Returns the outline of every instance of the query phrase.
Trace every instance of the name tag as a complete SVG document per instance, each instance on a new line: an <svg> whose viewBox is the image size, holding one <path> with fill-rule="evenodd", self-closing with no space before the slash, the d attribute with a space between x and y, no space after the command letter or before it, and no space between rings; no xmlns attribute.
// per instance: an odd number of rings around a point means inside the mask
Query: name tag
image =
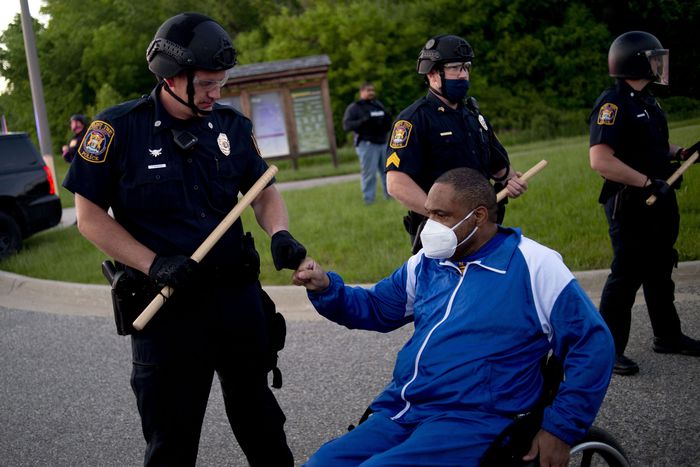
<svg viewBox="0 0 700 467"><path fill-rule="evenodd" d="M371 111L370 114L371 117L381 117L385 115L385 112L380 110L375 110L377 111Z"/></svg>
<svg viewBox="0 0 700 467"><path fill-rule="evenodd" d="M148 170L155 169L165 168L166 166L166 164L155 164L153 165L148 165Z"/></svg>
<svg viewBox="0 0 700 467"><path fill-rule="evenodd" d="M450 131L446 132L442 132L441 131L440 136L451 136L453 133Z"/></svg>

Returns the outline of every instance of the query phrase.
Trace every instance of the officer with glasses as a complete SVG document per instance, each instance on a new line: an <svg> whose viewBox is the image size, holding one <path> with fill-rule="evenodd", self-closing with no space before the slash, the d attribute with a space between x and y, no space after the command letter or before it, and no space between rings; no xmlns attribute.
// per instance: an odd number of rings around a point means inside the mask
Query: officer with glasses
<svg viewBox="0 0 700 467"><path fill-rule="evenodd" d="M421 51L417 61L417 73L423 76L428 87L427 94L402 111L394 122L387 149L387 186L389 194L410 210L404 220L404 225L410 236L414 253L420 249L420 232L427 216L424 206L428 191L438 176L451 169L461 167L471 168L494 181L496 189L507 188L509 197L518 197L527 189L527 185L511 167L507 152L498 140L489 122L480 112L476 100L472 97L467 98L472 63L474 56L472 48L466 40L455 35L441 35L429 39ZM505 209L504 203L499 205L498 223L502 222Z"/></svg>
<svg viewBox="0 0 700 467"><path fill-rule="evenodd" d="M74 193L79 231L115 261L136 282L157 291L165 285L175 288L172 296L143 330L131 333L133 367L131 379L146 441L145 466L195 465L201 429L214 374L218 376L231 429L251 466L292 466L294 461L284 432L285 417L268 385L270 335L259 281L259 257L239 218L199 264L189 258L237 202L239 193L246 193L268 168L255 145L251 121L232 108L215 103L229 71L236 63L236 53L228 33L213 19L197 13L182 13L164 21L147 49L147 63L159 81L150 95L104 110L91 124L63 185ZM257 222L271 237L272 258L277 269L295 269L307 253L288 231L288 213L273 180L252 203Z"/></svg>

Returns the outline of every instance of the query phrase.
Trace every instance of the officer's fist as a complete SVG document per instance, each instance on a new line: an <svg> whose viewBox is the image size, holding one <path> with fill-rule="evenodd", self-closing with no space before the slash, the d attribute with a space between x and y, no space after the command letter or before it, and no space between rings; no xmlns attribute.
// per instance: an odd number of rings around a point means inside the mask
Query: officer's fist
<svg viewBox="0 0 700 467"><path fill-rule="evenodd" d="M647 187L650 193L650 195L654 195L658 198L665 196L671 189L670 185L664 180L660 179L652 179Z"/></svg>
<svg viewBox="0 0 700 467"><path fill-rule="evenodd" d="M292 237L292 236L287 230L282 230L275 233L271 239L271 252L274 264L277 270L285 268L295 270L306 256L306 250L304 246Z"/></svg>
<svg viewBox="0 0 700 467"><path fill-rule="evenodd" d="M154 283L160 287L169 286L174 288L178 288L195 274L198 267L198 263L192 259L183 255L165 256L160 256L156 255L149 269L149 277Z"/></svg>
<svg viewBox="0 0 700 467"><path fill-rule="evenodd" d="M679 150L679 158L684 161L691 157L694 153L700 151L700 141L699 141L695 143L695 144L688 148L683 148ZM696 163L700 162L700 157L694 162Z"/></svg>

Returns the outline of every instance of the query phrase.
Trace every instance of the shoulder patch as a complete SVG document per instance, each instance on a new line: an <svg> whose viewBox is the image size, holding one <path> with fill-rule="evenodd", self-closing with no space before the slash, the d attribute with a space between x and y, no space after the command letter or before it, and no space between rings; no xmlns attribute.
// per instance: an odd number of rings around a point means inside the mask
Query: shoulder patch
<svg viewBox="0 0 700 467"><path fill-rule="evenodd" d="M390 147L396 149L405 148L408 143L412 127L411 123L405 120L398 120L394 125L392 133L390 140Z"/></svg>
<svg viewBox="0 0 700 467"><path fill-rule="evenodd" d="M105 161L114 135L114 130L110 124L100 120L94 120L91 124L78 150L79 155L85 160L92 163L101 163Z"/></svg>
<svg viewBox="0 0 700 467"><path fill-rule="evenodd" d="M604 104L600 108L597 120L597 125L614 125L615 120L618 112L618 106L609 102Z"/></svg>

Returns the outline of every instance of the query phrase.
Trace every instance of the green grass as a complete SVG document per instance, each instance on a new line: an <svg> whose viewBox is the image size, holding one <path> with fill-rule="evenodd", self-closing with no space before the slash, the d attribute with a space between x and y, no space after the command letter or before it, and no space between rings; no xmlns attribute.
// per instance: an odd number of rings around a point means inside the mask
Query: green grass
<svg viewBox="0 0 700 467"><path fill-rule="evenodd" d="M596 200L603 180L589 168L587 137L573 137L509 147L513 165L523 172L542 159L547 159L550 165L531 180L528 192L520 198L509 202L504 224L521 227L524 234L560 252L571 270L609 268L611 252L603 210ZM394 201L381 201L366 207L361 198L359 181L282 193L290 213L290 230L325 268L339 271L349 283L373 282L388 274L401 264L409 255L408 237L403 228L401 219L406 210ZM0 269L34 277L78 282L104 283L98 266L105 257L80 236L75 227L38 234L26 240L24 251L0 263ZM681 233L676 245L682 261L700 259L700 164L687 171L678 195L681 212ZM289 284L290 271L277 272L272 265L269 250L269 240L258 227L249 209L243 215L244 226L254 234L262 262L262 281L266 284ZM675 123L671 130L671 141L687 146L700 139L700 121L694 120L685 125ZM298 172L313 171L327 175L338 174L327 158L306 159ZM344 155L343 166L350 172L357 172L357 160L352 151ZM280 172L277 180L290 182L295 171L279 162Z"/></svg>

